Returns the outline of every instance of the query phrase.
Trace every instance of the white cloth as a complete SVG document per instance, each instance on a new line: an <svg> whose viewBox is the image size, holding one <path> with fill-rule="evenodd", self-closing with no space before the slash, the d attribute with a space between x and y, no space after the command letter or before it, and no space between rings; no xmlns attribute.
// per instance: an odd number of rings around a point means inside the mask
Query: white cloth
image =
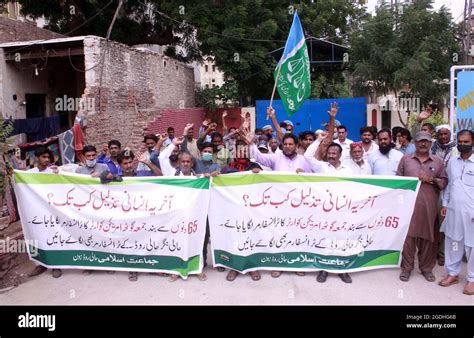
<svg viewBox="0 0 474 338"><path fill-rule="evenodd" d="M250 148L256 161L258 163L270 168L275 171L283 171L296 172L297 169L303 169L303 171L308 173L311 172L311 168L309 164L306 160L304 156L296 154L293 158L288 158L283 152L275 154L264 154L260 153L260 152L255 144L251 144Z"/></svg>
<svg viewBox="0 0 474 338"><path fill-rule="evenodd" d="M448 181L448 185L443 192L442 199L442 205L448 209L440 230L455 241L464 241L464 245L474 248L474 153L466 161L459 157L451 159L448 163L447 171Z"/></svg>
<svg viewBox="0 0 474 338"><path fill-rule="evenodd" d="M379 149L372 153L369 157L368 162L371 168L373 175L396 175L397 169L400 161L403 155L399 150L391 149L387 155L382 154Z"/></svg>
<svg viewBox="0 0 474 338"><path fill-rule="evenodd" d="M450 131L451 131L451 129L449 125L447 124L443 124L445 125L440 125L435 128L436 133L437 132L442 129L446 129Z"/></svg>
<svg viewBox="0 0 474 338"><path fill-rule="evenodd" d="M354 175L372 175L372 171L370 166L368 162L363 160L362 164L360 166L352 159L350 159L343 162L343 165L351 170L353 176Z"/></svg>
<svg viewBox="0 0 474 338"><path fill-rule="evenodd" d="M319 146L320 142L315 141L308 147L304 155L306 159L310 165L313 173L331 174L342 175L352 175L352 172L350 168L346 166L341 163L339 167L335 167L328 162L318 160L314 157L315 153Z"/></svg>
<svg viewBox="0 0 474 338"><path fill-rule="evenodd" d="M344 142L340 142L340 140L338 139L334 141L336 143L342 146L342 155L340 160L343 162L350 159L350 144L354 143L353 142L352 140L346 138Z"/></svg>
<svg viewBox="0 0 474 338"><path fill-rule="evenodd" d="M49 167L48 166L45 170L41 171L40 171L38 167L33 167L35 168L32 168L26 171L29 171L27 172L38 173L45 173L52 174L54 173L52 169Z"/></svg>
<svg viewBox="0 0 474 338"><path fill-rule="evenodd" d="M449 236L445 236L445 266L447 273L451 276L458 276L461 272L462 263L462 259L465 252L467 259L467 280L470 282L474 282L474 252L473 247L465 246L464 242L460 241L456 241L452 240Z"/></svg>
<svg viewBox="0 0 474 338"><path fill-rule="evenodd" d="M162 152L161 150L159 157L158 157L160 164L161 169L163 176L174 176L176 172L176 168L174 168L171 164L169 157L175 148L176 147L172 142L170 145L166 147Z"/></svg>
<svg viewBox="0 0 474 338"><path fill-rule="evenodd" d="M366 152L364 148L363 147L364 152L363 157L364 161L368 161L369 156L373 153L379 149L378 143L377 145L374 141L371 141L371 145L369 149Z"/></svg>

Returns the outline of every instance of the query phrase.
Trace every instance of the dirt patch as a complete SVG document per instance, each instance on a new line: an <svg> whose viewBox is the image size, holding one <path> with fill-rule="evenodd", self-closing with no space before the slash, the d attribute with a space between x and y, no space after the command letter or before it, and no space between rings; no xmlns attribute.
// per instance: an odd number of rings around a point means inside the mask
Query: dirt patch
<svg viewBox="0 0 474 338"><path fill-rule="evenodd" d="M6 292L12 289L25 282L29 279L28 274L34 269L35 265L29 259L28 254L24 253L20 253L10 258L6 264L2 268L0 272L0 293Z"/></svg>

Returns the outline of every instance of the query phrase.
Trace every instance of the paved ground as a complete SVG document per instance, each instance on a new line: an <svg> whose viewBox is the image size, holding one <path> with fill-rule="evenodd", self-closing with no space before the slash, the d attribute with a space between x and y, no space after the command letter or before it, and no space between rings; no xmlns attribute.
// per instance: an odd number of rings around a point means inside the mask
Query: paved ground
<svg viewBox="0 0 474 338"><path fill-rule="evenodd" d="M187 304L198 305L202 304L237 305L281 304L294 305L304 304L315 305L474 305L474 297L462 294L465 278L458 284L447 288L438 287L437 283L442 277L445 270L437 265L434 272L438 280L433 283L426 282L420 273L414 272L408 284L398 280L399 269L387 269L362 272L352 274L353 284L345 284L335 275L330 275L326 283L322 284L317 282L315 273L301 277L291 273L285 273L278 279L272 278L268 272L263 272L261 281L256 282L251 280L250 275L240 276L232 283L225 280L226 272L219 272L214 269L205 268L209 279L203 283L195 277L170 283L166 277L141 273L137 282L129 282L125 272L117 272L112 275L98 270L90 275L84 275L81 270L63 270L63 276L57 280L53 278L50 271L29 279L24 283L13 289L0 295L0 304L84 305L153 304L165 304L174 305ZM465 275L465 264L462 273Z"/></svg>

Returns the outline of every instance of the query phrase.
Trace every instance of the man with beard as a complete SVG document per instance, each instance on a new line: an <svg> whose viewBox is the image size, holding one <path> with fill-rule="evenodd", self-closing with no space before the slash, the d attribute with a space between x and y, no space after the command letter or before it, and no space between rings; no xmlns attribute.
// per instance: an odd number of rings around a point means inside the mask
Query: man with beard
<svg viewBox="0 0 474 338"><path fill-rule="evenodd" d="M370 165L365 160L364 162L363 156L364 152L362 142L353 142L350 146L350 159L343 162L343 166L344 165L350 169L353 175L371 175L372 173Z"/></svg>
<svg viewBox="0 0 474 338"><path fill-rule="evenodd" d="M293 134L285 134L283 137L283 151L275 154L264 154L259 151L257 146L253 142L254 137L255 137L253 133L249 133L246 138L247 143L250 145L250 149L256 161L257 162L275 171L304 172L311 172L311 168L304 156L297 154L296 150L298 141L297 137Z"/></svg>
<svg viewBox="0 0 474 338"><path fill-rule="evenodd" d="M469 295L474 295L474 193L474 162L473 145L474 133L470 130L461 130L457 136L457 148L460 153L460 156L453 158L449 161L447 171L449 182L447 189L443 192L443 207L440 212L445 219L440 230L445 233L445 253L446 257L445 266L448 274L439 284L445 287L458 283L461 270L461 263L465 252L467 259L467 281L463 293Z"/></svg>
<svg viewBox="0 0 474 338"><path fill-rule="evenodd" d="M431 153L439 157L443 162L446 168L447 167L449 160L458 156L459 154L456 147L456 142L454 141L451 142L451 131L449 125L440 125L435 128L436 132L437 140L433 144L431 148Z"/></svg>
<svg viewBox="0 0 474 338"><path fill-rule="evenodd" d="M245 140L250 147L250 150L253 154L255 161L262 165L272 169L274 171L303 172L311 172L311 168L304 156L300 155L296 152L298 140L294 134L288 133L283 136L282 140L283 148L282 152L274 154L269 153L265 154L261 153L254 142L255 135L252 133L248 133ZM272 271L270 276L277 278L281 275L281 271ZM302 271L299 275L305 275Z"/></svg>
<svg viewBox="0 0 474 338"><path fill-rule="evenodd" d="M330 143L328 147L324 144L329 140L324 139L319 147L315 143L309 146L305 154L306 160L310 163L311 167L313 173L332 174L339 175L352 175L351 169L341 163L342 147L338 144L334 142ZM327 160L322 161L315 158L315 153L317 147L319 151L325 152L325 156L322 157Z"/></svg>
<svg viewBox="0 0 474 338"><path fill-rule="evenodd" d="M160 165L163 176L173 176L175 173L179 165L178 161L180 152L180 146L184 141L184 136L179 138L174 138L171 144L164 149L160 154L158 158L159 158Z"/></svg>
<svg viewBox="0 0 474 338"><path fill-rule="evenodd" d="M402 176L418 177L422 183L415 202L415 206L408 232L404 245L402 255L400 280L405 282L409 280L410 274L414 267L415 256L418 249L419 268L422 274L428 282L436 281L432 271L436 262L437 248L437 236L435 236L436 227L435 223L437 215L439 194L447 185L447 175L442 161L437 157L430 153L430 149L432 138L429 133L419 132L415 137L415 143L416 149L415 153L405 155L400 161L397 171L397 175Z"/></svg>
<svg viewBox="0 0 474 338"><path fill-rule="evenodd" d="M337 110L331 109L328 135L325 139L324 138L319 146L317 141L310 145L305 153L305 157L310 164L311 164L312 172L332 175L353 175L350 169L341 163L342 149L341 145L334 142L331 143L332 136L334 129L334 124L335 112L337 112ZM329 273L326 271L322 270L318 272L317 281L321 283L325 282ZM352 283L352 279L348 273L338 274L342 281L346 283ZM316 149L318 152L318 158L324 158L327 160L323 161L315 158ZM330 146L327 146L328 142Z"/></svg>
<svg viewBox="0 0 474 338"><path fill-rule="evenodd" d="M379 149L375 151L371 154L369 156L368 162L374 175L395 175L397 171L398 164L403 156L403 154L394 148L391 137L391 129L385 128L379 131L377 135L379 143Z"/></svg>
<svg viewBox="0 0 474 338"><path fill-rule="evenodd" d="M451 141L451 131L449 125L440 125L435 128L436 132L437 140L432 143L431 149L431 153L439 157L443 162L445 167L447 167L450 159L459 156L459 152L457 150L455 141ZM444 265L444 237L443 233L439 233L439 243L438 260L438 264L442 266ZM438 215L439 219L438 224L442 223L444 219L442 215ZM441 200L439 205L441 208Z"/></svg>
<svg viewBox="0 0 474 338"><path fill-rule="evenodd" d="M360 129L360 134L362 145L364 151L363 156L364 161L367 161L369 156L374 152L377 151L379 147L373 140L372 128L367 126Z"/></svg>

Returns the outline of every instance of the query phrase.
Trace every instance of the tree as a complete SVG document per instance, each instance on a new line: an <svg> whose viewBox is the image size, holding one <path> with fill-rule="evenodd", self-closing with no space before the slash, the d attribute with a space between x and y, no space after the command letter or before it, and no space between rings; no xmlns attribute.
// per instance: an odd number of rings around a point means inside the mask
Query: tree
<svg viewBox="0 0 474 338"><path fill-rule="evenodd" d="M252 100L269 98L273 87L273 72L286 41L294 11L298 10L306 34L340 43L345 42L349 33L357 26L360 18L365 14L364 1L356 0L331 0L293 3L286 0L235 0L231 1L215 0L182 0L178 2L170 0L126 0L112 31L111 39L131 45L148 43L168 46L166 54L185 62L203 59L203 55L213 55L218 68L222 70L227 78L232 78L236 83L241 97L251 96ZM22 6L22 13L36 18L44 16L48 22L47 28L57 32L75 35L85 35L90 34L105 36L116 7L116 1L102 0L18 0ZM91 18L100 11L100 15Z"/></svg>
<svg viewBox="0 0 474 338"><path fill-rule="evenodd" d="M209 88L200 89L196 90L196 104L197 106L206 108L212 111L215 111L219 105L223 105L224 107L228 107L228 105L233 103L238 102L239 97L237 84L233 81L226 81L222 86L218 86Z"/></svg>
<svg viewBox="0 0 474 338"><path fill-rule="evenodd" d="M418 0L412 4L392 11L385 5L377 9L375 16L367 18L362 24L360 30L353 34L350 39L351 55L351 69L355 84L354 89L359 94L386 95L393 90L396 97L419 98L422 105L431 102L441 106L449 93L449 70L453 63L453 58L459 51L459 46L455 37L455 27L448 9L444 6L437 12L432 10L432 0Z"/></svg>

